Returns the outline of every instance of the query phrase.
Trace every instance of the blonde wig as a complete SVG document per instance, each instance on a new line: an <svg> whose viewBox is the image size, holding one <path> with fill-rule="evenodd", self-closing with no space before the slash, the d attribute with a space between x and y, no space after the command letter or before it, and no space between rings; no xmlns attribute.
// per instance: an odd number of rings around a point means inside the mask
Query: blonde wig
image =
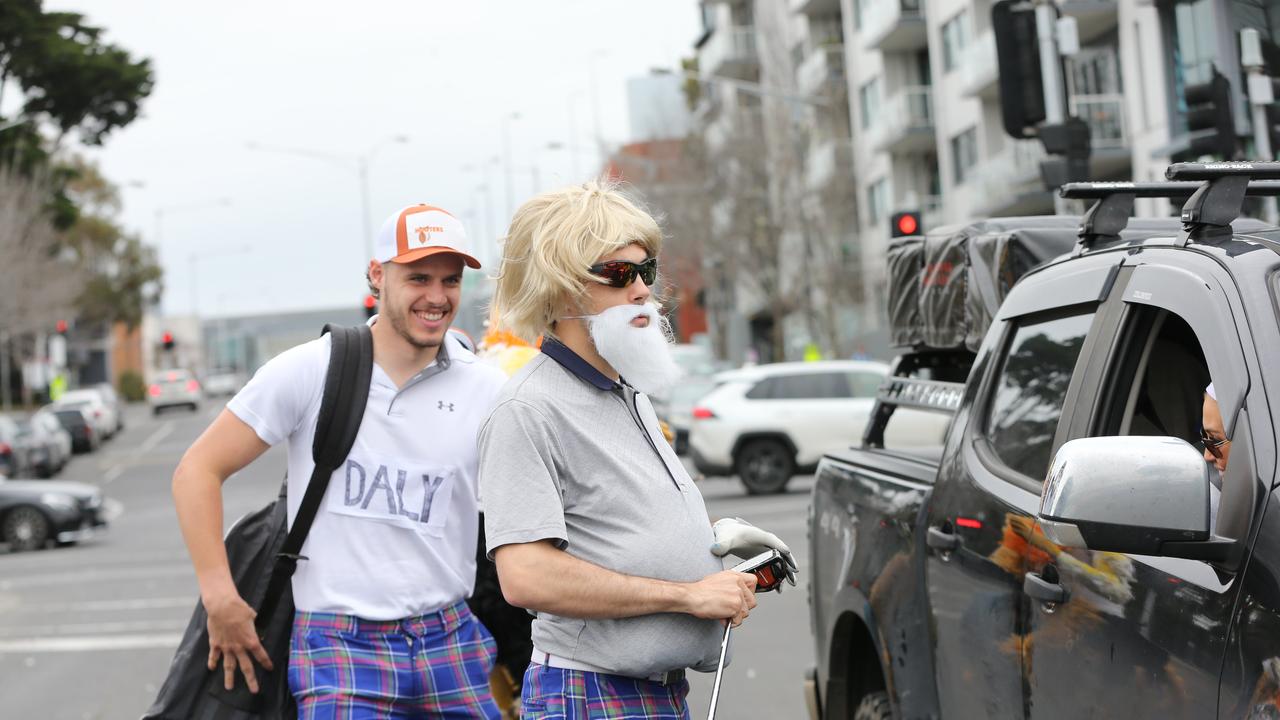
<svg viewBox="0 0 1280 720"><path fill-rule="evenodd" d="M502 248L502 258L491 308L491 323L530 341L551 330L567 303L580 302L587 293L588 283L603 281L588 272L588 268L605 256L631 244L639 244L651 258L658 255L661 245L661 232L656 221L623 193L615 181L601 179L541 194L528 201L517 210Z"/></svg>

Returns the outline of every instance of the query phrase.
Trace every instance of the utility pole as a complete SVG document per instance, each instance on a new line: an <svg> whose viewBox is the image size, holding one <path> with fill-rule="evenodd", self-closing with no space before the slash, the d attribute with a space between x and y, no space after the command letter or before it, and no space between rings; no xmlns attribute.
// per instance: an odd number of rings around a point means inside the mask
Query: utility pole
<svg viewBox="0 0 1280 720"><path fill-rule="evenodd" d="M1261 42L1258 30L1251 28L1241 30L1240 42L1241 50L1241 63L1248 73L1247 86L1254 134L1255 152L1259 160L1269 161L1274 158L1266 107L1274 102L1274 82L1266 73L1265 62L1262 55ZM1280 215L1275 197L1265 197L1263 201L1263 221L1275 226Z"/></svg>

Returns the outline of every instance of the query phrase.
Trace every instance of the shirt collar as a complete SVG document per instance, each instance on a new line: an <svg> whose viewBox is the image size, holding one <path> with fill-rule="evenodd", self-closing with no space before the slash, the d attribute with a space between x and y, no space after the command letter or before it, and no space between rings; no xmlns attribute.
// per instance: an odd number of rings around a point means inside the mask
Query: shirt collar
<svg viewBox="0 0 1280 720"><path fill-rule="evenodd" d="M541 352L547 355L576 376L601 390L610 391L620 388L620 384L606 376L558 340L550 337L545 337L541 347Z"/></svg>

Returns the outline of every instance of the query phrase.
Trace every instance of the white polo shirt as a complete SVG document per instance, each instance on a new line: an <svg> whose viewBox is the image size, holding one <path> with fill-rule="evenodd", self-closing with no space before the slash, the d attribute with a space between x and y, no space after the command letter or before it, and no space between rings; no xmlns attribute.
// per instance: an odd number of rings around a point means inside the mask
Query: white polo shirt
<svg viewBox="0 0 1280 720"><path fill-rule="evenodd" d="M295 606L302 611L347 614L373 620L395 620L434 611L470 596L474 586L478 523L477 482L477 434L507 376L500 370L481 361L450 334L437 359L399 389L375 362L363 421L348 460L333 475L301 553L310 559L300 562L292 580ZM331 346L328 335L281 353L263 366L226 407L270 445L288 441L288 517L291 526L314 468L311 452Z"/></svg>

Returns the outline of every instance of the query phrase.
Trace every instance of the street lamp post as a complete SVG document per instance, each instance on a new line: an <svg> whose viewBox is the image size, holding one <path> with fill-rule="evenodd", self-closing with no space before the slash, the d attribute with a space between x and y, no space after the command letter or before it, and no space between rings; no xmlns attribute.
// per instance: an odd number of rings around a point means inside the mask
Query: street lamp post
<svg viewBox="0 0 1280 720"><path fill-rule="evenodd" d="M503 158L505 169L506 211L508 215L514 213L514 199L511 150L510 127L510 121L520 119L519 113L513 112L503 116L502 123L503 145Z"/></svg>
<svg viewBox="0 0 1280 720"><path fill-rule="evenodd" d="M409 142L408 136L398 134L387 137L371 146L365 153L353 157L329 152L300 148L269 146L254 142L248 142L247 147L254 150L299 156L324 161L350 171L354 168L360 185L362 216L361 223L363 234L366 264L374 255L373 249L369 171L370 164L377 154L388 145L394 143L403 144Z"/></svg>

